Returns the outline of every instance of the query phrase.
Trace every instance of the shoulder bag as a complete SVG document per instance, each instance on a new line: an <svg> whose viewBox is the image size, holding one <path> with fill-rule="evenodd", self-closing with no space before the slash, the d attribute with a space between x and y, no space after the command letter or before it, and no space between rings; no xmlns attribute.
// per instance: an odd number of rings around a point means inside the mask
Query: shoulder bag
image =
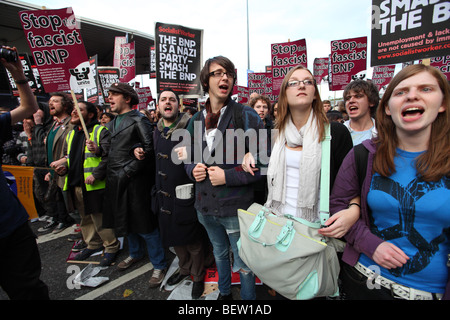
<svg viewBox="0 0 450 320"><path fill-rule="evenodd" d="M289 299L304 300L320 297L339 295L338 278L340 268L336 250L331 240L319 234L318 231L329 217L329 194L330 136L329 126L327 126L326 137L322 144L322 159L320 197L320 222L314 223L291 216L277 216L260 204L254 203L247 210L239 209L238 216L240 225L239 256L255 274L262 281L280 294Z"/></svg>

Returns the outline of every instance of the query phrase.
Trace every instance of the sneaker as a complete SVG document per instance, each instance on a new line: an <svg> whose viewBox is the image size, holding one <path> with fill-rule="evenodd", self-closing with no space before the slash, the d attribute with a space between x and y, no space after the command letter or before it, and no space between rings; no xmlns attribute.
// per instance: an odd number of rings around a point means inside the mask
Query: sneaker
<svg viewBox="0 0 450 320"><path fill-rule="evenodd" d="M75 234L81 232L81 229L80 224L74 224L73 227L74 229L72 233L70 234Z"/></svg>
<svg viewBox="0 0 450 320"><path fill-rule="evenodd" d="M39 216L38 221L44 222L48 222L52 220L53 220L53 218L47 215L44 215L40 217Z"/></svg>
<svg viewBox="0 0 450 320"><path fill-rule="evenodd" d="M79 241L82 240L82 236L81 232L77 233L73 233L68 235L67 240L71 242Z"/></svg>
<svg viewBox="0 0 450 320"><path fill-rule="evenodd" d="M86 248L87 248L87 245L85 241L84 240L80 240L78 241L77 241L71 250L73 252L77 252L81 251Z"/></svg>
<svg viewBox="0 0 450 320"><path fill-rule="evenodd" d="M42 227L38 229L38 232L46 232L54 229L54 228L59 224L55 221L52 220L47 223L47 224Z"/></svg>
<svg viewBox="0 0 450 320"><path fill-rule="evenodd" d="M191 296L193 300L199 299L202 295L204 291L204 281L196 281L198 282L193 282L193 284Z"/></svg>
<svg viewBox="0 0 450 320"><path fill-rule="evenodd" d="M143 258L133 258L130 256L128 257L118 264L118 268L121 270L124 270L128 268L133 264L137 262Z"/></svg>
<svg viewBox="0 0 450 320"><path fill-rule="evenodd" d="M95 253L103 250L103 247L101 247L97 249L91 249L87 248L83 250L74 257L74 260L78 260L82 261L85 260Z"/></svg>
<svg viewBox="0 0 450 320"><path fill-rule="evenodd" d="M101 261L100 262L100 266L104 267L105 266L110 266L115 260L117 253L105 253Z"/></svg>
<svg viewBox="0 0 450 320"><path fill-rule="evenodd" d="M168 281L167 279L167 283L169 286L173 286L179 283L188 277L190 275L183 275L179 272L176 272L176 273L169 277Z"/></svg>
<svg viewBox="0 0 450 320"><path fill-rule="evenodd" d="M71 227L74 227L74 230L68 235L67 240L72 242L77 241L82 239L82 234L81 229L79 224L74 225Z"/></svg>
<svg viewBox="0 0 450 320"><path fill-rule="evenodd" d="M154 269L153 272L151 279L149 281L149 286L150 288L154 288L160 285L162 282L164 278L165 274L165 270L161 269Z"/></svg>
<svg viewBox="0 0 450 320"><path fill-rule="evenodd" d="M68 225L64 223L60 223L53 229L52 233L55 234L62 232L64 230L70 226L71 225Z"/></svg>

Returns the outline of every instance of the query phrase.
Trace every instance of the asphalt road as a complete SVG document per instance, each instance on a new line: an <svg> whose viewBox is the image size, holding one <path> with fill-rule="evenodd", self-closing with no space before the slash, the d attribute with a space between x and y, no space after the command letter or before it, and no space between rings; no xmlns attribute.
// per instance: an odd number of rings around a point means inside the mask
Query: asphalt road
<svg viewBox="0 0 450 320"><path fill-rule="evenodd" d="M123 301L136 300L168 300L171 293L160 288L149 288L148 283L152 273L152 265L147 256L124 271L118 269L117 264L128 256L127 240L123 240L123 246L117 256L115 264L100 271L96 276L108 278L105 282L96 287L79 286L73 283L74 277L89 265L81 263L68 263L67 260L74 242L68 241L69 234L73 231L73 228L68 228L62 232L55 235L50 232L44 234L37 231L45 222L31 222L31 226L36 235L41 258L42 266L41 278L48 286L51 300L119 300ZM269 288L264 285L257 285L257 300L275 299L269 294ZM233 299L240 300L239 285L232 285ZM167 249L167 257L169 264L175 259L175 255ZM0 289L0 300L8 300L7 294ZM101 255L89 257L88 261L100 261ZM199 300L215 299L213 294ZM214 292L215 287L213 283L209 287L209 292ZM93 268L99 265L92 264Z"/></svg>

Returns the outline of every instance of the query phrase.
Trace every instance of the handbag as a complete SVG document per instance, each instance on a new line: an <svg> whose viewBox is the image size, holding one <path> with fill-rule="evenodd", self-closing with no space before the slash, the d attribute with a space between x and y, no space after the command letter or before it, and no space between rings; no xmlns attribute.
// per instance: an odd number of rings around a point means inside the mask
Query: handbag
<svg viewBox="0 0 450 320"><path fill-rule="evenodd" d="M255 274L262 281L280 294L289 299L304 300L320 297L339 295L338 278L340 268L336 250L329 239L319 234L318 231L329 217L329 191L330 137L329 126L327 126L325 139L322 143L322 151L320 201L320 213L319 222L314 223L288 215L280 216L271 213L269 209L260 204L254 203L247 210L239 209L238 214L240 226L240 238L238 242L239 256Z"/></svg>

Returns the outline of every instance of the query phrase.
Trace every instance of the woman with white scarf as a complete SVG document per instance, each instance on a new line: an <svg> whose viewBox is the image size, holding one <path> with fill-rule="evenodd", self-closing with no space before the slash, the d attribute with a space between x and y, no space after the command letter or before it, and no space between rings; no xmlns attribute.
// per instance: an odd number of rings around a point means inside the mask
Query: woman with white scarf
<svg viewBox="0 0 450 320"><path fill-rule="evenodd" d="M313 76L309 70L300 65L290 70L283 81L280 90L275 128L278 132L271 154L267 175L269 192L265 206L278 215L287 214L313 222L319 220L319 204L321 161L321 143L324 139L326 126L331 125L330 188L331 189L340 166L344 158L353 145L349 131L340 123L329 123L323 108L319 92ZM326 223L328 236L342 237L359 217L359 208L352 206L332 216ZM259 170L255 166L255 160L251 154L247 154L244 158L242 166L243 170L249 172ZM357 204L359 199L354 199Z"/></svg>

